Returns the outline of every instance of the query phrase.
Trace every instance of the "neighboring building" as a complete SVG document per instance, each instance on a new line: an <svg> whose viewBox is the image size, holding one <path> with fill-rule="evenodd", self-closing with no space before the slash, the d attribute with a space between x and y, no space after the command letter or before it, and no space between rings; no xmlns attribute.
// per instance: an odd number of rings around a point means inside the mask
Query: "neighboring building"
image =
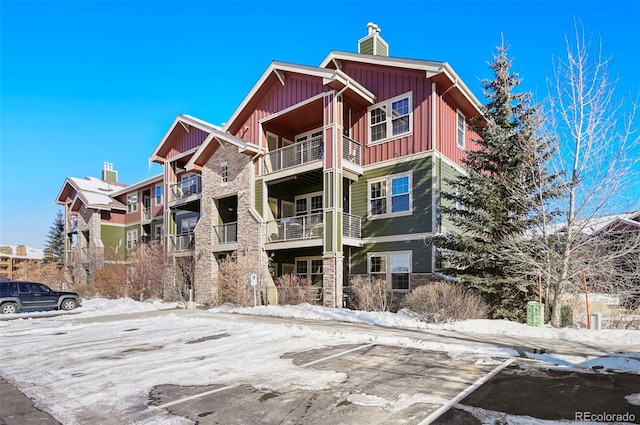
<svg viewBox="0 0 640 425"><path fill-rule="evenodd" d="M38 270L44 257L44 251L39 249L32 248L21 245L16 246L10 245L0 245L0 278L7 278L12 280L25 279L29 279L29 269Z"/></svg>
<svg viewBox="0 0 640 425"><path fill-rule="evenodd" d="M359 53L333 51L316 67L273 61L222 128L187 115L178 115L152 154L151 160L163 166L164 174L131 186L117 186L115 179L67 179L58 197L68 220L78 220L67 228L69 252L79 256L79 250L94 247L126 257L125 247L162 234L170 257L188 256L195 259L195 301L213 304L218 302L218 260L233 251L252 260L261 287L273 286L273 278L291 272L309 278L321 291L325 306L342 306L343 289L352 274L365 274L385 278L393 291L407 292L432 278L435 256L423 239L452 225L442 219L437 209L446 180L461 172L464 150L474 149L477 135L469 129L469 118L480 114L480 103L447 63L388 57L389 47L374 24L368 24L369 34L358 42Z"/></svg>

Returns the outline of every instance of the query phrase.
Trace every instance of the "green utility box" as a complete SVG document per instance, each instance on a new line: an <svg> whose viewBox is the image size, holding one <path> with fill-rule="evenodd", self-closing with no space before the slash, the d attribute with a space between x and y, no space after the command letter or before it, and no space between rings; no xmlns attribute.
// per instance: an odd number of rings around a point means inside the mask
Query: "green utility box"
<svg viewBox="0 0 640 425"><path fill-rule="evenodd" d="M540 304L539 302L535 301L529 301L527 304L527 325L535 327L543 326L544 322L544 304Z"/></svg>

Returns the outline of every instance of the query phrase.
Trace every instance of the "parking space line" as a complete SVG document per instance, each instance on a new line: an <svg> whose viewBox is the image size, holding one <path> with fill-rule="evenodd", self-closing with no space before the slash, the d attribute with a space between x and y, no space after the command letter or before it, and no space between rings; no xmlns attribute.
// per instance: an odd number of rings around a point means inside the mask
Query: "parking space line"
<svg viewBox="0 0 640 425"><path fill-rule="evenodd" d="M516 360L515 358L510 358L485 375L461 392L455 397L435 411L417 425L427 425L433 423L438 418L445 413L461 400L470 394Z"/></svg>
<svg viewBox="0 0 640 425"><path fill-rule="evenodd" d="M203 397L212 394L234 388L240 386L240 384L232 384L234 385L229 385L212 390L196 394L159 405L151 406L159 409L165 408L188 401ZM372 346L376 344L365 344L367 345L360 346L316 360L302 365L299 367L306 367L328 360L365 348Z"/></svg>
<svg viewBox="0 0 640 425"><path fill-rule="evenodd" d="M161 405L152 406L158 408L164 408L169 407L173 405L181 403L195 399L211 394L223 391L229 389L234 388L239 386L239 384L235 384L233 385L229 385L212 390L201 393L196 394L169 402Z"/></svg>
<svg viewBox="0 0 640 425"><path fill-rule="evenodd" d="M373 344L368 344L350 349L343 352L338 353L307 363L300 366L301 367L307 367L318 363L338 357L356 351L360 350L364 348L372 347L372 346L376 344L371 343Z"/></svg>

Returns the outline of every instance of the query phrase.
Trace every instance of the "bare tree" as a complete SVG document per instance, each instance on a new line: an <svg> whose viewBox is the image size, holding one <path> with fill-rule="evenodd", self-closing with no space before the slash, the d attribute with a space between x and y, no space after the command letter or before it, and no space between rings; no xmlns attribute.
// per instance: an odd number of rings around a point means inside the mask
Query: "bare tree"
<svg viewBox="0 0 640 425"><path fill-rule="evenodd" d="M136 295L141 302L147 297L159 297L162 291L165 262L165 254L163 245L157 242L150 243L143 243L136 247L130 254L128 260L129 264L128 281L128 286L134 295Z"/></svg>
<svg viewBox="0 0 640 425"><path fill-rule="evenodd" d="M576 24L574 38L566 37L567 58L553 58L553 77L549 79L549 131L557 139L557 150L551 161L562 181L560 197L541 204L545 210L543 216L556 218L546 220L525 238L511 239L501 249L503 253L517 259L513 266L524 280L540 282L551 309L551 324L558 327L561 322L561 305L564 294L582 291L587 277L588 285L601 290L618 292L638 283L638 257L640 253L640 223L633 221L637 200L630 196L630 189L640 176L640 139L636 131L636 115L637 102L620 100L616 95L615 88L617 80L610 77L608 69L610 59L603 56L601 45L592 44L592 40L586 38L582 27ZM536 166L540 169L548 165L540 161Z"/></svg>

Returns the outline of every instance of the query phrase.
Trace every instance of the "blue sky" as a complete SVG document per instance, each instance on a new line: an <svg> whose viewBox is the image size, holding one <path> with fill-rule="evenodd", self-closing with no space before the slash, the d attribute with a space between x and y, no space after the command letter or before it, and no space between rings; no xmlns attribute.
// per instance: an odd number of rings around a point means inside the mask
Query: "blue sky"
<svg viewBox="0 0 640 425"><path fill-rule="evenodd" d="M574 18L581 19L586 31L602 38L604 51L614 57L610 70L621 78L618 87L621 93L638 93L640 70L640 2L552 1L526 2L496 1L434 2L422 1L400 2L317 2L127 1L0 2L0 103L0 243L44 248L46 236L59 208L54 201L66 177L100 176L103 161L113 162L121 182L134 183L161 172L157 165L149 166L148 158L177 114L189 114L216 124L224 123L273 59L317 66L331 50L357 51L357 40L366 35L366 23L377 22L393 56L449 62L466 84L481 98L479 79L491 76L486 64L503 35L524 81L521 89L533 92L539 100L546 95L545 77L550 74L552 55L564 55L564 36L573 32Z"/></svg>

